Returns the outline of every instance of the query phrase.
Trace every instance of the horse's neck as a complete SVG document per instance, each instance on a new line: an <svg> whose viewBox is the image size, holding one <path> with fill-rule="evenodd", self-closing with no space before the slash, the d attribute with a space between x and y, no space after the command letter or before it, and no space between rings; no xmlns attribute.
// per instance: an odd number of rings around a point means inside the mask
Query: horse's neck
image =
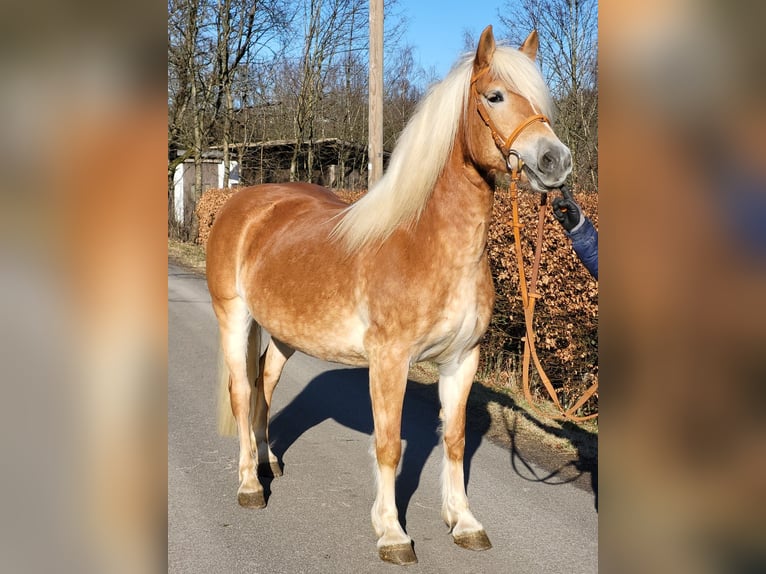
<svg viewBox="0 0 766 574"><path fill-rule="evenodd" d="M456 149L438 179L417 227L416 234L417 240L428 240L438 248L449 249L463 255L469 260L475 261L484 254L488 228L492 213L493 193L492 188L471 165L464 162Z"/></svg>

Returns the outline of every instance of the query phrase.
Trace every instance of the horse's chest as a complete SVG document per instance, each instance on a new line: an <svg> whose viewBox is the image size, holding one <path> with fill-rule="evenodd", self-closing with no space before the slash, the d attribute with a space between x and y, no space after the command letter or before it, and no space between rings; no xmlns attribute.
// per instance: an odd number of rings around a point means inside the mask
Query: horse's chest
<svg viewBox="0 0 766 574"><path fill-rule="evenodd" d="M418 360L435 359L449 359L453 356L462 354L465 350L473 347L484 333L489 323L493 301L492 285L482 281L473 280L457 282L440 303L437 317L428 333L424 333L421 349L418 354Z"/></svg>

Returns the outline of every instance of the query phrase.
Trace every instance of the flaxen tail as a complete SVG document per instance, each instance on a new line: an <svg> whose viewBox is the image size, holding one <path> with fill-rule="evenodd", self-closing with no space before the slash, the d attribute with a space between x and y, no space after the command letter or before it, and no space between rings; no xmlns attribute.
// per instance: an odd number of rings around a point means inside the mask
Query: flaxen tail
<svg viewBox="0 0 766 574"><path fill-rule="evenodd" d="M218 433L222 436L237 436L236 422L233 415L229 391L230 381L230 372L226 364L222 348L219 343L217 374L218 378L217 421ZM248 378L251 386L251 396L254 403L255 397L255 384L258 376L261 341L261 327L253 321L248 338L247 363ZM251 418L254 411L251 404Z"/></svg>

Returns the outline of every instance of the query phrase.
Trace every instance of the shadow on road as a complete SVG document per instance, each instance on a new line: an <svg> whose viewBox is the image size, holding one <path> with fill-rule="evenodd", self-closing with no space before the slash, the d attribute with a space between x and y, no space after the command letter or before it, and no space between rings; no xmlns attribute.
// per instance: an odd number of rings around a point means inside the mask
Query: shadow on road
<svg viewBox="0 0 766 574"><path fill-rule="evenodd" d="M322 374L311 381L295 399L272 418L270 429L270 437L273 451L282 461L283 455L302 434L327 419L332 419L347 427L372 436L373 424L367 369L340 369ZM406 442L402 457L401 469L396 482L397 505L402 526L406 528L406 512L410 501L419 484L423 468L433 449L440 445L438 393L435 385L426 385L408 380L408 391L405 396L402 419L402 437ZM471 430L467 433L464 465L467 485L469 478L470 463L481 442L482 433ZM432 401L423 396L424 392L432 395Z"/></svg>
<svg viewBox="0 0 766 574"><path fill-rule="evenodd" d="M493 403L509 412L515 413L513 417L505 417L501 425L496 422L489 435L490 440L501 443L510 450L510 461L513 472L525 480L552 485L576 483L578 487L588 490L594 494L594 507L598 511L598 435L568 421L554 424L541 420L529 411L518 406L514 399L506 393L497 391L480 384L473 384L468 403L467 425L483 434L493 425L489 405ZM566 441L574 450L575 454L565 454L542 444L538 436L527 436L517 428L520 417L547 435Z"/></svg>
<svg viewBox="0 0 766 574"><path fill-rule="evenodd" d="M339 369L324 373L311 381L294 400L273 416L270 427L271 448L281 461L292 444L308 430L326 420L331 419L351 429L372 436L373 426L367 369ZM397 505L402 526L406 528L406 514L411 498L418 487L423 469L434 448L441 448L440 442L438 388L436 384L425 384L409 380L404 402L402 422L402 437L406 442L396 486ZM584 475L590 474L595 505L598 509L597 464L592 448L598 437L577 428L565 426L561 429L542 423L522 410L522 415L546 432L568 438L578 449L578 455L572 460L562 461L561 457L543 462L544 473L540 474L527 460L516 439L515 425L506 425L507 443L510 447L510 467L526 480L550 484L562 484L576 480ZM466 488L470 480L471 462L492 422L488 404L493 401L508 408L515 408L512 398L483 387L472 394L469 409L464 463Z"/></svg>

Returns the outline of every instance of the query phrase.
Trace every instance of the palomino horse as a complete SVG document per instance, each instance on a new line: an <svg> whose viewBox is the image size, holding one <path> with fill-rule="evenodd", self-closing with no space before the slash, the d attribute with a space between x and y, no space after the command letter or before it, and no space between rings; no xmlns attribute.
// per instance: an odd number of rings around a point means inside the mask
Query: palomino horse
<svg viewBox="0 0 766 574"><path fill-rule="evenodd" d="M328 361L369 367L378 491L370 513L381 559L402 564L416 562L411 539L400 526L395 501L395 476L401 453L401 416L409 365L429 359L438 365L444 448L441 513L457 545L478 551L492 547L483 528L468 507L463 470L466 400L478 365L478 343L489 322L495 295L486 250L488 227L492 211L494 174L516 168L522 160L524 177L537 192L561 186L571 169L570 151L558 140L543 114L551 115L550 95L534 62L539 41L533 31L519 50L495 45L491 25L482 33L475 57L462 60L424 99L402 133L385 176L357 203L347 206L324 187L302 183L260 185L236 192L220 212L207 243L207 280L219 326L231 404L239 439L239 505L260 508L266 504L257 471L281 474L268 442L269 404L284 365L295 349ZM259 357L261 327L272 336L265 353Z"/></svg>

